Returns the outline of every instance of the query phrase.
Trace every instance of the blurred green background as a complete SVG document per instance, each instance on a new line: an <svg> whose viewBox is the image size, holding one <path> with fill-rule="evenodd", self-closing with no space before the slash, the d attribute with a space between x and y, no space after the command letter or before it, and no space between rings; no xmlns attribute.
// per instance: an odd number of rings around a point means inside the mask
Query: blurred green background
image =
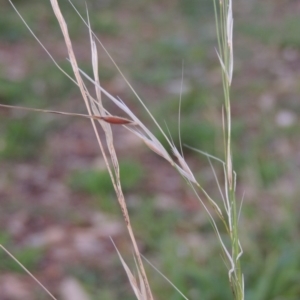
<svg viewBox="0 0 300 300"><path fill-rule="evenodd" d="M26 112L1 108L0 147L0 241L60 299L72 299L69 290L83 289L90 299L112 300L134 298L124 271L110 240L110 235L129 265L135 267L131 248L117 201L89 121L70 117ZM241 239L244 252L242 263L245 275L246 299L299 299L300 263L299 201L300 183L300 71L300 6L297 0L254 1L234 1L234 46L235 68L232 91L233 137L233 156L235 169L238 174L237 193L239 201L244 198L240 222ZM184 64L180 131L182 143L222 157L223 148L221 114L223 101L220 68L215 50L217 45L212 0L147 1L87 0L92 27L163 128L169 130L175 144L179 147L178 128L178 110L182 71ZM160 270L190 299L232 299L219 245L204 210L175 170L124 129L116 126L114 130L116 148L120 161L121 179L136 235L142 252ZM56 68L45 52L34 39L7 1L1 1L0 26L0 103L6 104L85 113L84 105L77 87ZM15 4L32 29L63 68L71 74L63 39L48 1L15 1ZM0 251L0 293L8 299L47 299L45 293L4 253ZM101 83L111 94L121 97L138 116L165 143L162 136L128 88L99 45L99 72ZM60 1L81 67L91 74L90 50L88 31L67 1ZM207 160L188 149L184 149L186 158L197 178L216 200L220 201L216 183ZM147 268L156 299L183 299L151 267ZM73 0L79 11L85 16L85 3ZM105 99L105 104L113 114L121 114ZM220 179L223 171L215 164Z"/></svg>

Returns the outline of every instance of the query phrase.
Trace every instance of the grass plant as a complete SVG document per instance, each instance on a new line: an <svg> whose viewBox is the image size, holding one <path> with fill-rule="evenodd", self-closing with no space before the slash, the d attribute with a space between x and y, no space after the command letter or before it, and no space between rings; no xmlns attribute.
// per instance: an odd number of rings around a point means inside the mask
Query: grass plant
<svg viewBox="0 0 300 300"><path fill-rule="evenodd" d="M67 24L56 0L50 0L55 15L58 21L65 41L69 56L69 61L72 67L74 77L65 73L23 20L25 24L56 65L80 90L88 115L76 114L71 115L89 118L93 128L121 209L133 249L136 264L137 276L129 267L122 257L116 246L115 247L128 278L136 298L140 300L150 300L154 299L145 269L143 260L135 237L122 187L122 178L120 174L120 167L114 146L112 124L123 125L127 130L142 140L148 148L160 156L173 166L186 182L206 211L221 246L224 262L228 269L228 276L234 300L244 300L244 280L240 262L240 258L243 253L239 238L238 223L242 204L237 202L235 191L236 187L236 175L233 168L232 157L232 127L230 93L233 74L233 29L232 0L213 0L215 13L218 43L218 49L215 54L220 60L224 98L224 103L222 112L223 120L224 154L224 161L200 150L191 148L207 157L212 168L220 194L221 202L215 201L196 179L183 154L181 137L178 142L180 147L176 147L168 132L164 131L147 107L130 84L101 42L92 31L88 14L86 20L81 16L72 3L71 4L88 29L89 34L92 60L93 78L84 72L78 65L70 37ZM142 106L148 114L165 140L164 145L130 109L124 101L111 95L101 84L98 73L98 62L97 43L101 46L118 70ZM123 112L125 118L111 115L102 103L102 96L106 97ZM224 172L224 184L221 184L216 174L212 161L220 162ZM99 123L105 135L105 142L101 139L95 122ZM226 242L221 232L220 224L226 229L230 242ZM96 97L88 90L86 81L94 85ZM69 113L52 111L42 110L46 112L65 114ZM189 299L179 291L179 287L173 286L184 298ZM179 129L180 127L180 107L179 109ZM202 199L203 195L206 199Z"/></svg>

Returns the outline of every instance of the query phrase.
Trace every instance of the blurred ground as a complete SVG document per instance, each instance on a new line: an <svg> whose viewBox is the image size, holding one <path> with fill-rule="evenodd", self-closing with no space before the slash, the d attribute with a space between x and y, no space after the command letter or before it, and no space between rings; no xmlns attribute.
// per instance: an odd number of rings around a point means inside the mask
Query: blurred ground
<svg viewBox="0 0 300 300"><path fill-rule="evenodd" d="M75 118L1 109L0 148L0 241L61 300L110 299L134 299L126 277L109 237L113 238L124 258L134 268L132 252L122 218L89 121ZM300 161L299 118L300 114L300 35L299 2L290 0L234 2L235 20L235 69L232 94L234 162L238 177L237 197L244 200L240 223L244 251L243 262L248 299L299 299L300 235L299 229ZM184 64L181 129L182 142L218 156L222 156L221 113L222 97L219 65L215 51L216 41L212 2L203 0L151 1L90 1L88 3L93 28L161 125L167 124L175 143L179 146L178 131L178 106L183 60ZM180 177L171 167L123 128L114 126L115 143L121 166L121 176L133 224L142 252L191 299L231 299L225 267L222 263L219 246L206 214ZM1 0L0 35L0 103L84 113L84 106L76 87L62 75L29 33L9 4ZM23 16L54 57L70 73L65 46L49 4L41 1L13 1ZM4 253L0 251L0 298L5 300L48 299L44 292ZM121 97L142 120L162 139L161 135L132 94L99 46L100 65L99 70L101 83L110 93ZM67 1L60 1L67 18L69 28L82 68L91 73L88 32ZM216 199L220 198L214 178L207 161L186 148L185 155L198 179ZM149 267L150 281L157 299L182 299ZM79 0L73 2L84 15L85 6ZM106 103L112 113L120 114L110 104Z"/></svg>

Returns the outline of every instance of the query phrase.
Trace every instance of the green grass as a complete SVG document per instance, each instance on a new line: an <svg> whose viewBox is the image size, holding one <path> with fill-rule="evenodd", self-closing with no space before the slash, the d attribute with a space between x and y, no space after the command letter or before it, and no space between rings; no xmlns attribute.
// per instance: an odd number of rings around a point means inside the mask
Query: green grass
<svg viewBox="0 0 300 300"><path fill-rule="evenodd" d="M38 269L41 261L45 253L43 249L39 248L32 248L28 247L16 248L14 251L13 243L14 245L13 239L5 232L0 235L0 244L10 249L13 254L18 260L22 262L24 266L32 272ZM24 274L24 271L15 261L8 257L8 255L2 251L0 251L0 266L1 272L12 272Z"/></svg>
<svg viewBox="0 0 300 300"><path fill-rule="evenodd" d="M144 246L148 249L152 251L157 251L161 252L163 247L162 246L165 240L177 228L177 221L182 217L183 217L181 213L177 211L161 211L153 206L153 199L144 197L141 197L139 205L133 210L131 209L132 216L132 220L134 228L140 228L137 234L139 236L145 241Z"/></svg>
<svg viewBox="0 0 300 300"><path fill-rule="evenodd" d="M82 264L74 264L72 267L68 268L68 273L78 279L85 289L89 294L93 300L99 299L99 297L106 300L117 299L121 298L127 300L132 299L132 295L130 290L126 283L125 285L126 280L122 268L116 262L116 267L113 273L106 269L102 268L98 268L94 266L82 266ZM116 290L116 284L119 287Z"/></svg>
<svg viewBox="0 0 300 300"><path fill-rule="evenodd" d="M115 193L108 173L106 170L100 171L93 169L89 170L79 170L74 173L69 179L69 183L72 189L86 193L90 195L99 196L111 196ZM125 192L132 190L137 187L140 181L143 174L142 168L137 162L130 161L120 163L120 175L122 179L122 185Z"/></svg>
<svg viewBox="0 0 300 300"><path fill-rule="evenodd" d="M113 14L111 10L107 9L103 11L102 9L98 11L97 10L93 16L93 27L95 31L100 32L98 33L102 35L115 36L117 39L117 36L120 31L120 27L116 22Z"/></svg>
<svg viewBox="0 0 300 300"><path fill-rule="evenodd" d="M17 160L34 158L40 152L44 139L47 130L47 126L41 119L37 118L23 118L9 121L3 129L2 127L2 132L4 131L2 137L0 153L0 159L15 159Z"/></svg>

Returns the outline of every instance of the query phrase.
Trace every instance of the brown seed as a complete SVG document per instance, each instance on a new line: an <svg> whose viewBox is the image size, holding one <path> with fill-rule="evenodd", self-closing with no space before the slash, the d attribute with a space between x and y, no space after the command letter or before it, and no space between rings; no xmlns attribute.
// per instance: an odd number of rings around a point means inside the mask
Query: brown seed
<svg viewBox="0 0 300 300"><path fill-rule="evenodd" d="M101 116L101 117L98 118L108 123L113 124L121 125L133 123L131 120L125 118L114 116L104 116L106 117Z"/></svg>

